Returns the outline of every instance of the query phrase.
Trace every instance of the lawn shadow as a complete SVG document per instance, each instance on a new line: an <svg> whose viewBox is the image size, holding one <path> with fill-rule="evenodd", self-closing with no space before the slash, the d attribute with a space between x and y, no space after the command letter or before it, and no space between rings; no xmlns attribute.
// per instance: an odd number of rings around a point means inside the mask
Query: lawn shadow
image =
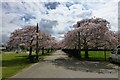
<svg viewBox="0 0 120 80"><path fill-rule="evenodd" d="M11 67L16 66L29 64L34 63L36 63L36 58L35 60L36 56L37 55L32 55L30 58L29 55L25 55L21 56L20 54L20 56L18 55L14 57L16 57L16 58L9 60L2 60L2 67ZM43 58L41 57L44 56L48 55L49 54L45 54L41 56L39 53L39 59Z"/></svg>
<svg viewBox="0 0 120 80"><path fill-rule="evenodd" d="M18 56L14 56L17 57L22 57L22 58L26 57L26 58L30 55L25 55L21 56L22 55Z"/></svg>
<svg viewBox="0 0 120 80"><path fill-rule="evenodd" d="M107 62L92 61L81 61L76 59L70 58L66 59L61 57L61 58L56 59L51 62L56 66L60 66L65 68L66 69L77 71L90 72L94 72L101 73L105 72L103 73L116 72L117 69L114 68L116 65L111 64Z"/></svg>
<svg viewBox="0 0 120 80"><path fill-rule="evenodd" d="M97 58L93 57L89 57L88 61L93 61L104 62L105 60L105 58L101 57L95 57ZM110 59L106 58L106 61L109 62L109 60ZM82 59L85 60L85 59L86 58Z"/></svg>
<svg viewBox="0 0 120 80"><path fill-rule="evenodd" d="M2 60L2 67L9 67L16 66L19 65L17 66L21 65L30 64L30 62L27 56L25 57L26 56L21 57L23 56L19 56L20 58L17 58L9 60ZM18 57L18 56L17 56L17 57Z"/></svg>

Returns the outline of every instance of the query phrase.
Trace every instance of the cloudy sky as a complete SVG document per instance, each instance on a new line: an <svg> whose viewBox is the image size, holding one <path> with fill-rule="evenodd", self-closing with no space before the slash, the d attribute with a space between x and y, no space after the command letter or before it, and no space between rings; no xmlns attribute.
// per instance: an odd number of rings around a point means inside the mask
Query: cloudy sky
<svg viewBox="0 0 120 80"><path fill-rule="evenodd" d="M41 30L49 33L57 39L60 40L66 32L72 29L73 29L73 25L78 21L83 19L90 18L95 16L96 17L103 18L109 21L111 25L111 30L116 31L117 31L118 27L118 0L79 0L42 0L42 2L39 0L34 1L30 0L31 1L25 0L17 0L17 2L14 0L5 0L0 3L1 7L0 6L1 14L3 15L0 15L2 22L0 23L2 27L2 34L0 34L0 40L2 37L2 42L6 43L9 38L10 34L10 33L17 29L23 28L26 25L35 25L38 23Z"/></svg>

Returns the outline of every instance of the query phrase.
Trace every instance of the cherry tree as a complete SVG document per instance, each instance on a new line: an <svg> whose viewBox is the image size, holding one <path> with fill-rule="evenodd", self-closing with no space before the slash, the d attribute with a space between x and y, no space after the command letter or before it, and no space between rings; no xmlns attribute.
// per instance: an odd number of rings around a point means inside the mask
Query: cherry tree
<svg viewBox="0 0 120 80"><path fill-rule="evenodd" d="M55 39L55 38L50 36L48 40L46 40L45 47L44 45L45 49L47 49L48 54L50 49L52 52L52 50L55 49L57 49L58 45L56 40ZM49 45L48 46L48 44L49 44Z"/></svg>
<svg viewBox="0 0 120 80"><path fill-rule="evenodd" d="M75 26L74 24L75 28L75 29L65 34L65 39L62 41L64 41L63 44L64 44L63 46L67 48L71 48L69 47L74 48L74 47L76 48L80 48L78 47L85 49L85 58L88 59L88 49L91 48L96 48L96 49L105 47L110 48L111 48L115 47L117 42L117 38L115 34L113 34L115 33L109 30L110 29L110 25L108 21L104 19L100 18L94 18L96 19L91 18L93 19L85 19L80 21L79 20Z"/></svg>
<svg viewBox="0 0 120 80"><path fill-rule="evenodd" d="M35 47L36 45L37 35L38 37L38 45L39 49L43 49L43 51L46 46L50 46L52 44L48 44L50 43L51 43L52 39L51 41L51 36L48 34L39 30L40 31L36 32L36 28L38 27L35 26L27 26L21 29L19 29L15 30L12 34L11 32L11 35L8 43L11 48L15 47L17 45L21 45L27 48L29 48L29 54L31 57L33 48L37 48ZM47 44L48 41L49 43Z"/></svg>
<svg viewBox="0 0 120 80"><path fill-rule="evenodd" d="M29 52L30 50L29 55L33 54L32 53L32 50L34 45L35 45L36 31L36 27L34 26L28 26L22 29L18 29L16 30L12 33L11 34L10 38L8 43L11 48L15 47L17 45L24 45L27 49L29 46Z"/></svg>
<svg viewBox="0 0 120 80"><path fill-rule="evenodd" d="M47 33L43 32L40 34L43 36L39 37L39 41L40 45L39 43L39 48L42 49L42 54L44 54L44 49L48 50L49 53L49 49L54 49L57 44L56 42L57 42L52 36Z"/></svg>
<svg viewBox="0 0 120 80"><path fill-rule="evenodd" d="M86 47L87 47L87 46L86 44L90 44L91 42L91 45L87 45L89 46L88 47L97 48L105 46L106 43L110 44L113 43L113 45L109 46L109 45L106 47L111 48L115 47L117 40L117 38L114 32L109 30L110 28L109 22L104 19L100 18L92 19L94 18L90 19L83 20L77 23L78 26L77 26L79 29L80 34L81 32L81 38L82 38L85 45L83 46Z"/></svg>
<svg viewBox="0 0 120 80"><path fill-rule="evenodd" d="M118 29L118 31L114 33L117 35L118 39L118 45L120 45L120 31Z"/></svg>

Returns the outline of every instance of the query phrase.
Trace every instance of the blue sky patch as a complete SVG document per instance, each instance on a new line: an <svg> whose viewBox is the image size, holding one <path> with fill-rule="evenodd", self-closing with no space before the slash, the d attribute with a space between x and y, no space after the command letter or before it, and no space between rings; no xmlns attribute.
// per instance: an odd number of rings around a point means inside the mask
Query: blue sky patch
<svg viewBox="0 0 120 80"><path fill-rule="evenodd" d="M46 3L45 6L46 7L48 8L46 9L56 9L56 7L61 3L57 2L48 2L50 3Z"/></svg>

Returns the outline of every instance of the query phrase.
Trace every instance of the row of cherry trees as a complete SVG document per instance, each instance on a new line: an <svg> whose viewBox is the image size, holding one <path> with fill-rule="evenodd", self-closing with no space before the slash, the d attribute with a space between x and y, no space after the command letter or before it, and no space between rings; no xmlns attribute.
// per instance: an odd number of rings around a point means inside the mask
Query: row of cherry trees
<svg viewBox="0 0 120 80"><path fill-rule="evenodd" d="M116 32L110 31L110 24L107 20L100 18L92 18L90 19L86 19L79 21L74 25L75 29L70 31L66 33L64 37L65 37L64 40L63 39L61 43L60 43L62 48L67 49L85 49L85 57L87 60L88 56L88 49L102 49L104 48L111 49L116 47L118 42L118 36L114 33Z"/></svg>
<svg viewBox="0 0 120 80"><path fill-rule="evenodd" d="M92 18L90 19L86 19L79 21L74 25L74 30L68 31L70 32L65 33L64 38L61 42L57 43L55 39L51 37L52 36L48 34L39 30L37 31L38 24L36 28L36 26L27 26L21 29L18 29L11 33L10 39L8 43L9 47L12 48L16 46L16 45L23 46L26 48L29 48L29 55L32 55L32 50L38 48L40 48L37 50L41 50L41 48L44 52L44 49L54 48L58 48L58 44L62 49L79 49L80 52L82 50L80 49L85 49L85 58L88 58L88 49L102 49L104 48L111 49L116 47L119 41L118 36L114 33L116 32L110 31L110 24L107 20L100 18ZM81 54L80 55L81 57Z"/></svg>
<svg viewBox="0 0 120 80"><path fill-rule="evenodd" d="M40 50L42 49L42 54L44 54L44 49L56 48L57 46L56 40L47 33L43 32L39 30L37 31L38 24L36 28L36 26L27 26L21 29L18 29L11 33L10 38L8 44L9 48L13 49L14 48L17 46L21 46L26 48L27 50L29 47L29 56L33 55L32 54L33 49L39 48L37 49ZM38 46L36 46L37 43Z"/></svg>

